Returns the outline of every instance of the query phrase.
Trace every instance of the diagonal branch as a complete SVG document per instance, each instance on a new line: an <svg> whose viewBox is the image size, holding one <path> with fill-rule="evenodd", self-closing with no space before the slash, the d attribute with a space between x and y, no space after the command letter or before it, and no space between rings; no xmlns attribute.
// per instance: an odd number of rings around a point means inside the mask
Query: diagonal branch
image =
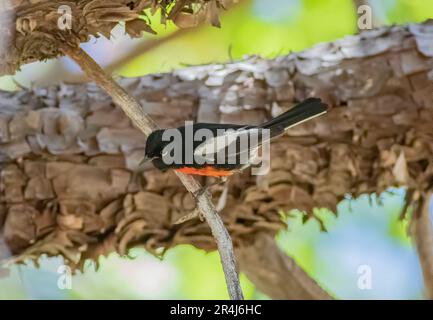
<svg viewBox="0 0 433 320"><path fill-rule="evenodd" d="M217 212L209 196L205 193L198 193L202 188L200 184L194 177L175 172L190 193L195 194L199 194L196 199L198 208L206 220L210 227L212 234L216 241L221 260L230 298L234 300L242 300L243 296L236 267L236 263L234 254L232 241L229 234ZM147 136L158 127L153 121L143 110L142 106L109 76L102 69L87 53L80 48L76 48L65 46L61 50L77 63L90 79L97 84L112 97L114 103L120 106L126 114L139 129Z"/></svg>

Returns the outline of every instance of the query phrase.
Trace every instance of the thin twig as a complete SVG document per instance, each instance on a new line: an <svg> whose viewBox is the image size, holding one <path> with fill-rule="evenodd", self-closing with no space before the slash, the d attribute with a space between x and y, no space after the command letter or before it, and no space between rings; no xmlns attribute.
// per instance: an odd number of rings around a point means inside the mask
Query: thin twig
<svg viewBox="0 0 433 320"><path fill-rule="evenodd" d="M199 193L202 187L192 176L190 176L177 172L176 173L188 191L194 194L199 194L197 197L197 208L200 210L210 227L212 234L216 241L221 260L230 298L234 300L243 300L243 296L236 267L236 263L234 254L232 241L229 234L217 212L210 198L206 192ZM119 105L136 126L147 136L158 127L153 121L144 111L142 107L135 98L131 96L109 76L103 70L85 51L80 48L76 48L65 46L61 50L78 64L88 77L98 85L112 97L114 103Z"/></svg>
<svg viewBox="0 0 433 320"><path fill-rule="evenodd" d="M183 216L174 222L173 224L178 225L176 224L181 224L188 221L198 218L202 221L203 221L203 219L200 212L198 208L195 208L193 211Z"/></svg>

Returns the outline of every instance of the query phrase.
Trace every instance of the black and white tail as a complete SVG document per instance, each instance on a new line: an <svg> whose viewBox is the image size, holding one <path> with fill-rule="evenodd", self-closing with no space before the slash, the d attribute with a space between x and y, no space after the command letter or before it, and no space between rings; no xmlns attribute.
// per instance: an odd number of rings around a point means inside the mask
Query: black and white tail
<svg viewBox="0 0 433 320"><path fill-rule="evenodd" d="M327 112L327 105L317 98L309 98L290 109L282 114L259 126L244 126L238 127L236 131L228 131L221 135L208 139L196 147L194 151L195 154L209 161L213 161L218 153L224 150L223 157L232 157L244 154L251 154L256 153L258 149L263 143L272 139L282 134L288 129L296 125L323 114ZM268 136L250 140L242 139L242 136L250 138L250 135L262 131L259 129L269 129L270 133ZM241 144L241 141L249 141L249 144ZM205 124L208 127L212 124ZM235 148L229 148L235 145Z"/></svg>
<svg viewBox="0 0 433 320"><path fill-rule="evenodd" d="M289 110L265 123L260 126L262 128L271 129L271 137L277 136L283 133L288 129L294 126L326 113L328 106L324 103L318 98L309 98L296 105Z"/></svg>

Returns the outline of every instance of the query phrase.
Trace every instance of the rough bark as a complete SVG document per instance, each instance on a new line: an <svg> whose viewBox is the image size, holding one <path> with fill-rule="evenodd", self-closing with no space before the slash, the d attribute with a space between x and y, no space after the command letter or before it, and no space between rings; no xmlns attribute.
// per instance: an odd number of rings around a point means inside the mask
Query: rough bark
<svg viewBox="0 0 433 320"><path fill-rule="evenodd" d="M194 27L204 22L209 22L216 26L219 26L218 16L221 10L228 7L238 1L228 0L188 0L170 1L148 0L67 0L63 1L43 0L0 0L0 32L3 38L0 42L0 75L7 74L13 74L21 65L34 61L54 58L62 54L60 47L66 44L73 47L90 40L91 37L111 37L111 30L120 22L125 22L125 31L132 37L140 37L143 32L154 33L148 20L141 18L145 14L160 13L162 23L170 21L182 28ZM67 23L65 12L71 19L67 28L62 27ZM66 7L68 11L61 9Z"/></svg>
<svg viewBox="0 0 433 320"><path fill-rule="evenodd" d="M381 29L318 46L310 50L270 60L253 57L235 63L194 67L163 74L134 79L121 79L120 84L136 97L161 128L181 125L185 119L213 122L259 123L309 96L320 96L333 107L328 115L295 128L271 145L271 173L258 179L245 173L231 179L228 201L222 217L238 247L246 243L254 243L258 233L272 236L285 225L280 218L280 210L301 209L311 219L313 207L325 207L334 210L345 194L379 193L388 187L403 185L423 193L431 191L433 175L433 127L430 122L433 116L432 75L433 64L432 27L427 24ZM182 243L190 243L208 250L216 249L208 227L197 220L180 225L172 225L179 217L193 209L194 202L172 173L163 174L150 168L142 172L137 172L137 164L143 153L144 138L106 95L92 84L69 85L62 84L47 88L0 94L0 159L1 163L0 216L5 241L11 250L15 261L23 261L26 257L36 259L42 254L65 256L72 265L80 266L86 258L94 259L113 250L125 255L131 246L144 245L150 252ZM270 264L281 259L277 252L274 256L266 255ZM271 288L260 287L268 294L280 298ZM283 264L291 275L290 264ZM316 299L324 296L310 292ZM220 191L213 192L216 200Z"/></svg>

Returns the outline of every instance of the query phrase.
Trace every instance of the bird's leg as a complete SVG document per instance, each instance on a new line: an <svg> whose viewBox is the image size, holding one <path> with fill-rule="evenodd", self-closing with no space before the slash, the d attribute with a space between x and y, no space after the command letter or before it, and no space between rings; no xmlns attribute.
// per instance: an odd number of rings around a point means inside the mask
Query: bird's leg
<svg viewBox="0 0 433 320"><path fill-rule="evenodd" d="M211 193L209 191L210 188L214 186L222 184L228 181L228 177L218 177L215 181L209 184L208 183L195 193L192 195L196 198L197 198L205 193L208 193L211 197Z"/></svg>
<svg viewBox="0 0 433 320"><path fill-rule="evenodd" d="M202 188L192 195L196 198L196 199L205 193L208 193L211 197L211 193L209 191L210 188L216 185L219 185L228 181L228 177L220 177L215 181L202 187ZM198 209L197 206L194 210L178 219L174 224L180 224L193 219L198 218L201 220L199 221L204 221L204 218ZM223 209L225 205L225 200L227 197L227 191L225 190L224 189L223 193L220 198L224 199L223 201L219 201L217 207L218 207L217 211L219 211Z"/></svg>
<svg viewBox="0 0 433 320"><path fill-rule="evenodd" d="M216 208L217 212L221 212L225 207L227 202L229 187L228 179L225 179L223 189L217 203Z"/></svg>
<svg viewBox="0 0 433 320"><path fill-rule="evenodd" d="M187 221L192 220L198 217L201 221L204 221L203 217L198 208L195 208L194 210L187 214L181 217L173 223L176 224L181 224Z"/></svg>
<svg viewBox="0 0 433 320"><path fill-rule="evenodd" d="M212 195L210 191L209 193L209 189L214 186L222 184L226 182L227 182L228 178L226 177L220 177L215 179L217 180L209 184L208 183L197 192L194 196L197 200L197 198L205 193L208 193L211 198ZM201 212L197 210L197 208L193 211L197 211L198 216L201 221L204 221L204 217L203 217Z"/></svg>

